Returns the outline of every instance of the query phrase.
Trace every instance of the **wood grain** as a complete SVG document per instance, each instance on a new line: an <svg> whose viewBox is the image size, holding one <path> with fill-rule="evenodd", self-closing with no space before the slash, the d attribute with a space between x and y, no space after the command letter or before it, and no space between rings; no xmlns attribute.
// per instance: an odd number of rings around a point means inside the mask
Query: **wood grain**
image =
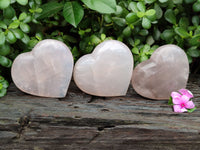
<svg viewBox="0 0 200 150"><path fill-rule="evenodd" d="M0 149L5 150L54 150L98 150L106 149L110 150L155 149L169 150L174 149L191 150L200 149L200 113L199 108L192 113L177 114L172 111L172 107L167 105L167 101L150 100L137 95L134 90L130 87L126 97L113 97L107 98L90 96L80 91L72 81L70 88L66 97L61 99L34 97L20 91L12 84L10 85L7 96L0 99ZM193 100L198 108L200 107L200 75L191 75L187 88L191 90L195 97Z"/></svg>

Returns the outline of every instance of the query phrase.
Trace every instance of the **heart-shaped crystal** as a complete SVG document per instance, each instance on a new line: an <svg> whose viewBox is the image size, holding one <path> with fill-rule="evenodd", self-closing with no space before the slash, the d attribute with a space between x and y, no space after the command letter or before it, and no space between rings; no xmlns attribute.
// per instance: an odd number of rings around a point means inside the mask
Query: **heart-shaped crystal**
<svg viewBox="0 0 200 150"><path fill-rule="evenodd" d="M141 63L137 65L133 72L132 81L133 88L134 88L137 93L145 97L153 99L169 99L170 95L172 91L176 91L182 88L185 88L187 83L189 72L189 65L187 57L184 51L179 47L175 45L166 45L159 47L152 55L150 59Z"/></svg>
<svg viewBox="0 0 200 150"><path fill-rule="evenodd" d="M78 87L83 91L89 94L99 96L115 96L126 95L127 90L129 86L132 74L133 66L133 58L132 54L130 50L126 45L121 42L114 40L107 40L98 45L94 50L92 54L89 54L82 57L76 62L74 69L74 79Z"/></svg>
<svg viewBox="0 0 200 150"><path fill-rule="evenodd" d="M16 86L21 90L27 93L38 96L51 97L65 97L71 79L73 67L73 57L68 47L63 43L59 41L55 40L48 39L42 41L37 44L31 52L24 53L19 55L14 61L11 70L12 78Z"/></svg>

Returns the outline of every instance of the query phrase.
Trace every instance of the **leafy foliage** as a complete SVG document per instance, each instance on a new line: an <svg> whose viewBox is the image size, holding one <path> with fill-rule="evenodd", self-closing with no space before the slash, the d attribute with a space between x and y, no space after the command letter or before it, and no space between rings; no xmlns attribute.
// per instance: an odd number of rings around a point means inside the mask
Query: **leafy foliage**
<svg viewBox="0 0 200 150"><path fill-rule="evenodd" d="M5 68L10 68L14 59L18 54L29 51L41 40L48 38L55 39L62 41L70 47L75 60L84 54L91 53L95 46L101 42L108 39L116 39L126 43L132 51L136 65L141 62L148 59L157 47L166 44L175 44L183 48L188 56L189 61L192 65L197 63L200 56L200 20L199 15L200 9L200 0L81 0L79 1L73 0L0 0L0 72L3 76L9 70Z"/></svg>
<svg viewBox="0 0 200 150"><path fill-rule="evenodd" d="M0 78L0 97L6 96L5 95L7 91L7 89L9 85L8 81L6 81L1 75Z"/></svg>

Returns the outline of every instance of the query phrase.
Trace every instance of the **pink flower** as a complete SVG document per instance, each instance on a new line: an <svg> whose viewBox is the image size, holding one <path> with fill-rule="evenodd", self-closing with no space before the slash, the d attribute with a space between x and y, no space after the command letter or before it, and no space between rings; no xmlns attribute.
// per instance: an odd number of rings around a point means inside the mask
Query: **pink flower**
<svg viewBox="0 0 200 150"><path fill-rule="evenodd" d="M185 89L180 89L179 92L181 93L176 92L172 92L171 95L173 104L174 112L182 113L183 112L187 112L189 108L190 109L196 108L195 107L195 105L190 98L193 98L193 95L189 90Z"/></svg>

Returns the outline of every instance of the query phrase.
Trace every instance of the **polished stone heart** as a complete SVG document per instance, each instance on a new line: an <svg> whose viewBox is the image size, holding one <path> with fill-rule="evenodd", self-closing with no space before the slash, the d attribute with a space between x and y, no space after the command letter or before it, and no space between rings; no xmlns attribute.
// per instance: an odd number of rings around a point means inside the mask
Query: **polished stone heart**
<svg viewBox="0 0 200 150"><path fill-rule="evenodd" d="M21 90L27 93L38 96L49 97L65 97L71 79L73 67L73 57L68 47L63 43L59 41L55 40L48 39L42 41L37 44L31 52L24 53L19 55L14 61L11 70L12 78L16 86Z"/></svg>
<svg viewBox="0 0 200 150"><path fill-rule="evenodd" d="M115 96L126 95L127 90L131 79L133 67L133 57L131 52L127 46L121 42L114 40L107 40L109 41L105 41L97 46L94 50L92 54L89 54L84 56L79 59L75 65L74 70L74 79L78 87L83 91L89 94L99 96Z"/></svg>
<svg viewBox="0 0 200 150"><path fill-rule="evenodd" d="M137 65L133 72L132 81L133 88L134 88L137 93L145 97L153 99L169 99L172 91L176 91L182 88L185 88L187 83L189 72L189 65L187 57L184 51L179 47L175 45L165 45L160 47L152 54L152 55L150 59L141 63Z"/></svg>

